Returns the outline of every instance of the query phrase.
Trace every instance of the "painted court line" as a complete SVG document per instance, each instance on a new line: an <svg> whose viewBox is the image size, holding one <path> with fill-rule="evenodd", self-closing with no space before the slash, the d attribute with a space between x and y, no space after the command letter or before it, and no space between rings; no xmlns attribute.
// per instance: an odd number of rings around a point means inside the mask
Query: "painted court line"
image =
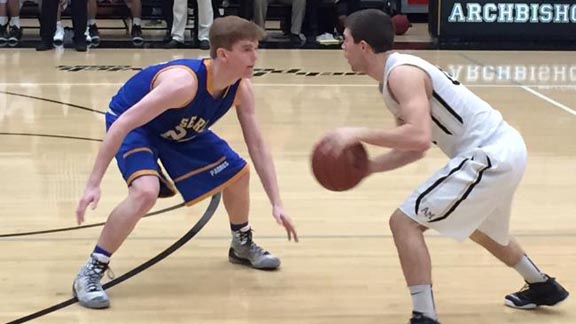
<svg viewBox="0 0 576 324"><path fill-rule="evenodd" d="M530 93L540 98L565 111L574 116L576 116L576 111L558 102L539 92L527 86L522 85L521 88Z"/></svg>

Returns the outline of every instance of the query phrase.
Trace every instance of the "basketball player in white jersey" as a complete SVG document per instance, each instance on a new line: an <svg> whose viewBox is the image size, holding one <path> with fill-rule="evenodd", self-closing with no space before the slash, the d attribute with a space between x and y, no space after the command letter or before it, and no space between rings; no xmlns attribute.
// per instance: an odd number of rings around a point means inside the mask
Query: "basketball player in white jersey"
<svg viewBox="0 0 576 324"><path fill-rule="evenodd" d="M387 106L396 119L397 127L391 129L341 128L331 132L326 143L326 151L335 154L346 147L359 142L390 148L389 152L370 160L370 172L382 172L398 168L420 159L433 143L437 145L450 159L447 164L418 187L391 216L390 224L402 267L413 301L411 324L434 324L438 322L433 299L430 258L423 235L424 231L431 227L446 236L459 240L470 238L483 247L508 266L514 268L528 284L523 290L507 295L504 302L507 306L523 309L532 309L542 305L552 306L568 298L568 293L556 280L541 272L509 234L509 221L512 199L524 172L527 158L526 147L520 134L505 121L499 112L439 68L415 56L391 52L394 34L390 17L381 11L370 9L357 12L347 18L342 49L353 71L365 73L379 82L382 95Z"/></svg>

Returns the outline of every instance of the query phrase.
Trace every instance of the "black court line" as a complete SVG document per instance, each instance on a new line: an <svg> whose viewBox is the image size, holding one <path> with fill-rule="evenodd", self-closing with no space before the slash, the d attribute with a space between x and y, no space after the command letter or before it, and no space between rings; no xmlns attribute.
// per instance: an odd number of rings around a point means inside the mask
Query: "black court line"
<svg viewBox="0 0 576 324"><path fill-rule="evenodd" d="M0 91L0 93L16 96L34 99L38 100L43 101L64 105L82 110L88 111L101 114L105 114L105 112L82 106L74 104L62 102L57 100L50 99L34 96L6 91Z"/></svg>
<svg viewBox="0 0 576 324"><path fill-rule="evenodd" d="M105 224L105 222L100 222L102 223L98 223L80 226L69 227L35 231L28 232L14 233L0 234L0 238L14 237L35 235L52 233L69 231L101 226ZM24 136L45 137L50 138L69 139L91 141L100 142L103 140L99 139L82 137L69 136L61 135L41 134L21 133L8 133L0 132L0 135L11 136ZM174 206L170 207L146 214L142 217L147 217L159 214L173 210L183 207L186 203L182 203Z"/></svg>
<svg viewBox="0 0 576 324"><path fill-rule="evenodd" d="M216 193L212 198L206 210L203 215L199 220L187 233L166 249L151 259L142 264L119 277L103 285L103 289L108 289L117 285L126 280L147 269L153 265L164 259L185 244L199 232L204 227L214 214L219 204L221 196L221 193ZM7 323L8 324L17 324L26 322L64 308L77 302L79 300L75 297L60 303L23 317L17 319Z"/></svg>
<svg viewBox="0 0 576 324"><path fill-rule="evenodd" d="M102 226L107 222L102 222L98 223L91 224L78 226L50 229L37 231L14 233L0 234L0 238L18 237L45 234L53 233L70 231ZM182 203L169 207L156 211L145 214L142 218L148 217L156 215L177 209L185 206L185 203Z"/></svg>
<svg viewBox="0 0 576 324"><path fill-rule="evenodd" d="M63 139L67 139L82 140L87 141L102 142L102 139L93 138L81 137L62 135L43 134L25 133L14 133L0 132L0 135L5 136L24 136L41 137L56 138Z"/></svg>

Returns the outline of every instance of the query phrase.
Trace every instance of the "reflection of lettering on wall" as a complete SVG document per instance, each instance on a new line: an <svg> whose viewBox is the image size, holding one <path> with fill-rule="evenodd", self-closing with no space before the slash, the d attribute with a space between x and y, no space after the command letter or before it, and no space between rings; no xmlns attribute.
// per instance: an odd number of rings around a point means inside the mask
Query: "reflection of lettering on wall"
<svg viewBox="0 0 576 324"><path fill-rule="evenodd" d="M512 81L521 82L536 82L540 83L545 82L576 82L576 65L561 64L547 65L487 65L483 66L475 65L456 65L448 65L446 70L457 79L466 83L482 81L497 82L508 82Z"/></svg>

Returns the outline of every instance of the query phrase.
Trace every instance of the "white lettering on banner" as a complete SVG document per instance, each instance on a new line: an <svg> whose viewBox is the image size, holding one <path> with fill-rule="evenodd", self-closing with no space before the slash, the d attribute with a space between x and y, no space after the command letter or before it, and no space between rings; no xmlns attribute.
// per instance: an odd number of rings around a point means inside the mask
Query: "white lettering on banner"
<svg viewBox="0 0 576 324"><path fill-rule="evenodd" d="M487 65L483 66L470 64L471 65L453 65L447 65L447 72L455 78L465 83L484 82L516 82L523 83L527 82L544 83L576 83L576 65L563 64L543 65Z"/></svg>
<svg viewBox="0 0 576 324"><path fill-rule="evenodd" d="M451 12L448 18L448 22L487 23L491 23L495 22L502 23L576 23L576 3L553 4L549 3L529 3L485 3L467 2L464 9L463 3L455 2L452 7Z"/></svg>

